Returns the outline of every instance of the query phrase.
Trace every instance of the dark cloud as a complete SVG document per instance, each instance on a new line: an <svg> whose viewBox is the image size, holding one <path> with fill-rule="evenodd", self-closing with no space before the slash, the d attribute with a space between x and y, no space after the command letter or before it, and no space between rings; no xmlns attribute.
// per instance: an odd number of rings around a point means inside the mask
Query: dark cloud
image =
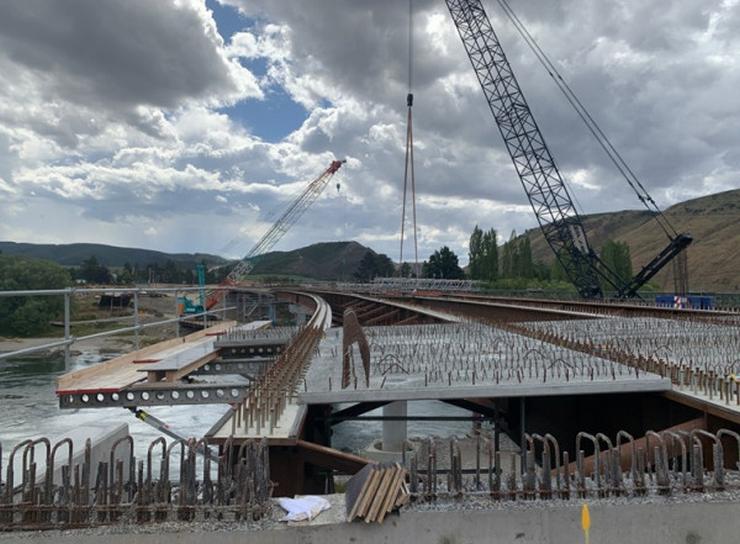
<svg viewBox="0 0 740 544"><path fill-rule="evenodd" d="M47 94L62 94L66 99L87 105L90 101L128 105L176 106L182 98L207 96L210 92L236 91L227 63L219 53L213 36L209 34L199 13L186 2L174 5L165 1L131 0L117 2L110 0L24 0L20 2L3 2L0 6L0 50L14 61L42 74L52 87Z"/></svg>

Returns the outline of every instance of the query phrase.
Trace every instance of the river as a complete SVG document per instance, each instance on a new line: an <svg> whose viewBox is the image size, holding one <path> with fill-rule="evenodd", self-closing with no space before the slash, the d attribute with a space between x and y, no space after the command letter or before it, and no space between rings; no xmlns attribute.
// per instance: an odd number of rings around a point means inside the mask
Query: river
<svg viewBox="0 0 740 544"><path fill-rule="evenodd" d="M59 356L51 358L38 358L0 362L0 438L4 466L11 447L25 439L42 437L62 438L67 432L93 422L108 420L117 423L127 423L136 443L137 457L145 453L147 444L160 435L159 431L138 420L127 410L119 408L60 410L55 392L56 378L65 373L64 360ZM226 411L225 405L199 405L194 406L152 407L146 410L166 422L174 431L186 436L202 436ZM381 435L381 422L348 422L335 425L332 440L333 447L359 452ZM470 428L470 422L423 422L408 422L408 436L439 436L464 435ZM434 401L409 402L409 415L470 415L466 411ZM83 351L70 359L70 370L82 369L101 362L101 357L96 351ZM381 409L366 415L381 415Z"/></svg>

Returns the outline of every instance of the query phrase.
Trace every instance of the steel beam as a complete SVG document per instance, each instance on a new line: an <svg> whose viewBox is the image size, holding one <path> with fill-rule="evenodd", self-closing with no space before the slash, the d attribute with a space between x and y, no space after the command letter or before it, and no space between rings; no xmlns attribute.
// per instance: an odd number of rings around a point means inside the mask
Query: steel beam
<svg viewBox="0 0 740 544"><path fill-rule="evenodd" d="M166 385L146 384L121 390L110 391L105 389L86 391L66 392L59 395L59 409L122 407L207 404L234 403L242 401L246 396L249 387L242 384L184 384L179 383Z"/></svg>
<svg viewBox="0 0 740 544"><path fill-rule="evenodd" d="M260 358L253 361L242 359L231 360L225 359L214 361L204 365L189 375L241 375L246 376L252 379L262 374L267 366L275 360L273 359Z"/></svg>

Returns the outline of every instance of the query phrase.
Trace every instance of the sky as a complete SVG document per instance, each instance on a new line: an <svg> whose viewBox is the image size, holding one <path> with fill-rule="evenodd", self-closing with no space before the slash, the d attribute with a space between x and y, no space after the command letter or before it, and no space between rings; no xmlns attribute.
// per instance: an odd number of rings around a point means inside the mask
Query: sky
<svg viewBox="0 0 740 544"><path fill-rule="evenodd" d="M398 260L403 179L408 61L408 3L395 0L26 0L0 3L0 240L43 243L94 242L178 252L210 252L232 257L245 254L303 187L337 158L348 160L322 196L275 248L283 251L322 241L356 240ZM738 0L618 0L510 0L511 4L653 196L664 209L677 201L740 187L740 8ZM473 227L496 228L502 238L535 226L534 218L443 0L414 0L414 125L419 246L422 259L444 243L466 260L467 240ZM493 0L483 2L548 144L584 214L640 207L637 201Z"/></svg>

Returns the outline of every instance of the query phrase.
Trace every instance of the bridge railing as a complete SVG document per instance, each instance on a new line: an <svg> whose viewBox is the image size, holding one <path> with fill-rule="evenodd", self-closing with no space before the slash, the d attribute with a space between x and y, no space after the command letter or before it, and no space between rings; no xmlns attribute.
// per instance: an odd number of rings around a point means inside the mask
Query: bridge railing
<svg viewBox="0 0 740 544"><path fill-rule="evenodd" d="M63 338L10 351L0 352L0 360L12 358L59 348L64 348L65 367L69 362L71 346L81 341L127 333L134 333L136 350L140 347L140 331L153 327L177 323L179 332L179 324L201 318L205 327L209 316L219 316L223 319L227 311L237 310L237 306L225 306L226 297L219 308L196 313L179 315L178 304L178 293L197 292L200 286L178 286L176 287L156 287L74 288L31 290L0 290L0 306L3 300L12 297L47 297L61 296L64 300L63 320L60 322L63 327ZM133 301L133 314L103 319L95 319L79 322L72 322L72 301L75 296L94 295L130 295ZM141 296L153 294L173 293L175 302L174 313L176 317L144 322L140 318L139 305ZM133 320L133 325L120 327L75 337L71 332L73 325L92 324ZM215 290L239 291L234 286L209 288Z"/></svg>

